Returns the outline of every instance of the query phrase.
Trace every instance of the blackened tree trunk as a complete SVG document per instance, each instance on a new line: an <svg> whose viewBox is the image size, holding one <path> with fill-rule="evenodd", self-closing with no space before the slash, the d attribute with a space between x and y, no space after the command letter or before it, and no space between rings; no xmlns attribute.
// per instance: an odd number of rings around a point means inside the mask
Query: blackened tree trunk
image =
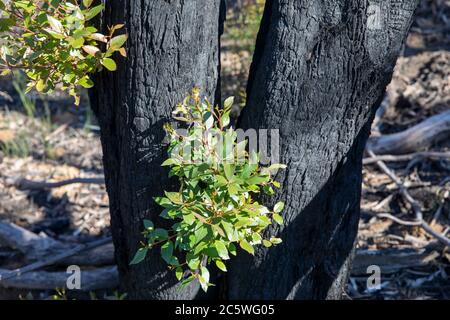
<svg viewBox="0 0 450 320"><path fill-rule="evenodd" d="M109 24L125 23L129 37L127 45L128 55L116 73L105 72L96 79L96 86L91 95L92 105L100 123L106 181L110 201L111 225L122 288L131 298L146 299L193 299L196 295L199 286L194 284L187 290L178 290L177 281L160 257L158 251L153 249L145 261L135 266L128 265L142 241L143 219L148 217L156 222L161 209L152 199L172 187L167 177L167 171L160 167L167 154L163 142L164 135L163 124L169 121L172 108L196 86L203 89L203 93L213 101L219 96L219 38L223 9L222 0L195 1L189 0L166 1L162 0L141 1L133 0L104 1L106 8L101 24L104 31Z"/></svg>
<svg viewBox="0 0 450 320"><path fill-rule="evenodd" d="M417 4L417 0L303 0L275 0L267 2L248 85L248 102L239 123L242 128L280 129L281 162L288 165L287 170L279 173L277 179L283 183L277 197L265 200L266 204L272 204L281 199L287 203L284 211L285 225L268 230L270 234L276 234L283 239L283 244L271 249L259 247L254 257L242 253L233 261L229 276L229 298L260 299L339 299L345 285L358 223L361 188L362 155L374 113L382 98Z"/></svg>

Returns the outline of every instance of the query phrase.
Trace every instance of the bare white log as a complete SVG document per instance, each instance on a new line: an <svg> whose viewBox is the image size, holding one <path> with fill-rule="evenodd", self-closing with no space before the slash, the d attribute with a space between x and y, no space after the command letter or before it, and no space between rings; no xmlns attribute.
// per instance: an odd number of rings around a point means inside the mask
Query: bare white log
<svg viewBox="0 0 450 320"><path fill-rule="evenodd" d="M404 154L427 149L433 144L449 138L450 136L450 110L449 110L434 116L433 116L414 126L402 132L370 138L367 145L372 151L378 155L383 154Z"/></svg>
<svg viewBox="0 0 450 320"><path fill-rule="evenodd" d="M0 243L1 243L11 248L18 250L26 256L28 260L36 260L51 253L62 250L67 249L68 247L57 241L49 237L38 235L12 223L0 222Z"/></svg>
<svg viewBox="0 0 450 320"><path fill-rule="evenodd" d="M39 290L52 290L58 288L66 288L67 280L70 274L63 272L34 271L19 275L8 279L0 280L0 286L8 288L34 289ZM81 291L87 291L103 289L112 289L118 287L118 273L116 265L88 270L81 270ZM0 273L6 273L9 271L0 269Z"/></svg>
<svg viewBox="0 0 450 320"><path fill-rule="evenodd" d="M367 268L372 265L378 265L384 274L394 273L402 269L408 268L425 266L439 256L438 252L425 248L417 250L413 249L393 249L371 250L357 250L353 263L352 270L352 275L367 275Z"/></svg>
<svg viewBox="0 0 450 320"><path fill-rule="evenodd" d="M41 268L47 266L52 265L64 259L74 255L85 250L95 248L107 243L111 242L111 238L109 237L95 241L85 244L81 244L76 246L69 250L66 250L62 252L51 255L29 265L10 271L5 274L0 272L0 280L5 280L13 278L24 274Z"/></svg>
<svg viewBox="0 0 450 320"><path fill-rule="evenodd" d="M25 257L26 261L37 261L41 263L52 256L52 263L58 265L72 265L70 264L97 266L114 264L114 247L110 238L106 238L86 244L82 244L77 246L72 244L62 243L46 236L38 235L12 223L8 223L0 222L0 243L6 246L20 251Z"/></svg>

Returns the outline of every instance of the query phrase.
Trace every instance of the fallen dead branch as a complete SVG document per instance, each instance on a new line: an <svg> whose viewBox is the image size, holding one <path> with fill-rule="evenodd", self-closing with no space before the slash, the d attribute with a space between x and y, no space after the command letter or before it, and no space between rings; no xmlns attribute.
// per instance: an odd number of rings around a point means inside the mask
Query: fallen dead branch
<svg viewBox="0 0 450 320"><path fill-rule="evenodd" d="M384 162L379 160L376 163L379 168L387 175L391 178L391 179L398 187L400 193L403 197L411 206L415 214L415 220L411 222L416 222L420 227L430 235L434 237L446 246L450 246L450 239L444 235L437 232L423 219L423 215L420 204L413 198L398 176L394 172L388 168ZM372 158L376 157L375 153L369 148L368 148L367 152Z"/></svg>
<svg viewBox="0 0 450 320"><path fill-rule="evenodd" d="M367 145L368 149L372 150L376 154L402 154L411 153L419 150L423 150L438 142L450 138L450 110L449 110L434 116L433 116L414 126L402 132L370 138Z"/></svg>
<svg viewBox="0 0 450 320"><path fill-rule="evenodd" d="M109 265L114 264L114 248L110 237L105 238L88 243L75 246L57 241L48 237L37 235L21 227L11 223L0 223L0 243L17 250L24 254L26 260L38 260L37 261L18 269L12 270L0 269L0 286L7 287L34 289L53 289L59 287L65 287L68 275L64 272L57 272L35 271L41 268L52 265L91 265ZM109 266L92 269L82 272L82 290L87 291L92 290L113 288L117 286L117 282L118 276L116 267Z"/></svg>
<svg viewBox="0 0 450 320"><path fill-rule="evenodd" d="M351 274L354 275L367 275L367 267L371 265L375 265L379 266L383 274L395 273L402 269L425 266L431 262L439 256L439 253L429 248L425 248L421 249L393 249L371 250L357 250L353 263Z"/></svg>
<svg viewBox="0 0 450 320"><path fill-rule="evenodd" d="M49 237L38 235L12 223L4 223L0 222L0 243L2 243L8 247L18 250L25 255L28 260L36 260L41 258L56 251L60 251L69 248L61 243Z"/></svg>
<svg viewBox="0 0 450 320"><path fill-rule="evenodd" d="M89 246L81 245L74 247L74 245L60 242L46 236L38 235L12 223L8 223L0 222L0 243L10 248L16 249L22 253L27 261L42 261L45 257L52 256L56 254L63 253L68 255L60 259L55 260L53 264L62 265L72 265L70 264L95 266L110 265L114 263L114 247L111 242L111 238L106 238L87 244Z"/></svg>
<svg viewBox="0 0 450 320"><path fill-rule="evenodd" d="M34 263L27 265L27 266L10 271L8 271L4 274L0 272L0 279L5 280L20 276L24 274L41 268L47 266L54 264L64 259L74 255L82 251L92 249L111 242L111 237L107 237L99 240L84 244L77 245L77 246L69 250L49 256Z"/></svg>
<svg viewBox="0 0 450 320"><path fill-rule="evenodd" d="M378 155L374 157L370 157L363 159L363 164L367 165L368 164L372 164L378 161L391 162L397 162L410 161L417 158L422 158L439 159L437 160L444 159L450 159L450 152L415 152L415 153L400 155Z"/></svg>
<svg viewBox="0 0 450 320"><path fill-rule="evenodd" d="M399 224L406 226L419 226L421 225L421 221L407 221L399 218L389 213L383 213L368 211L364 211L364 213L366 213L370 215L375 216L379 218L384 218L389 219Z"/></svg>
<svg viewBox="0 0 450 320"><path fill-rule="evenodd" d="M10 288L32 289L43 290L53 290L56 288L65 288L67 280L70 274L62 272L35 271L21 274L11 278L0 279L0 286ZM116 265L88 270L81 270L81 289L79 290L86 291L105 289L112 289L118 287L118 273ZM9 270L4 270L0 269L0 274L7 274Z"/></svg>
<svg viewBox="0 0 450 320"><path fill-rule="evenodd" d="M97 178L76 178L55 182L37 181L33 181L25 179L21 179L14 183L17 188L21 190L37 190L57 188L72 184L80 183L83 184L104 184L105 182L104 177Z"/></svg>

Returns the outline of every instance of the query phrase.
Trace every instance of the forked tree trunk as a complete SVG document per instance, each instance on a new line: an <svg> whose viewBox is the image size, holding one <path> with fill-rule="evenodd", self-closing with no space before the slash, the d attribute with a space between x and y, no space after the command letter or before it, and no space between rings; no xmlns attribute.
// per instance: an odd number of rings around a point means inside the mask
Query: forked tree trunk
<svg viewBox="0 0 450 320"><path fill-rule="evenodd" d="M390 79L395 62L408 29L417 0L268 0L249 81L248 103L238 124L244 128L280 129L281 161L288 165L288 169L279 173L278 180L282 182L282 187L274 199L264 199L269 205L280 199L286 200L285 226L268 231L281 236L283 244L269 250L259 247L254 258L242 252L231 264L226 286L229 298L323 299L340 297L344 286L358 223L361 176L361 160L374 112ZM92 95L94 109L100 121L106 180L110 201L113 235L122 286L130 298L187 299L196 297L198 286L194 284L187 290L178 291L175 277L167 271L156 249L145 262L133 267L128 265L141 240L142 218L155 218L161 210L151 199L170 187L166 171L159 167L165 155L162 124L169 120L171 108L196 84L212 98L218 96L219 60L219 36L221 25L221 0L154 0L150 1L120 0L106 2L105 24L125 22L129 31L128 57L116 73L104 73L96 80L96 88Z"/></svg>
<svg viewBox="0 0 450 320"><path fill-rule="evenodd" d="M152 250L145 261L135 266L128 265L142 241L143 219L148 217L156 222L161 209L151 198L171 188L167 175L168 171L161 168L161 163L165 160L166 150L163 141L164 136L163 123L170 121L172 108L190 92L194 86L201 87L213 102L219 94L219 37L222 11L221 0L195 1L172 1L154 0L148 1L126 0L105 1L106 9L102 23L104 31L107 25L125 23L129 37L127 45L128 55L115 73L104 72L96 81L96 86L91 96L93 108L100 122L106 183L110 201L111 225L122 287L130 298L149 299L193 299L196 295L199 286L195 283L187 290L179 290L176 279L161 259L158 250Z"/></svg>
<svg viewBox="0 0 450 320"><path fill-rule="evenodd" d="M280 236L284 240L280 246L268 249L259 246L254 257L242 254L233 262L229 277L229 298L260 299L339 299L347 282L347 273L358 225L361 189L362 155L375 111L382 99L386 86L390 80L394 65L410 25L417 0L306 0L302 1L274 0L267 3L249 80L247 105L238 124L243 128L280 129L281 162L289 167L277 175L283 185L274 199L265 199L266 204L272 204L281 199L287 203L284 212L285 223L283 227L272 228L268 233Z"/></svg>

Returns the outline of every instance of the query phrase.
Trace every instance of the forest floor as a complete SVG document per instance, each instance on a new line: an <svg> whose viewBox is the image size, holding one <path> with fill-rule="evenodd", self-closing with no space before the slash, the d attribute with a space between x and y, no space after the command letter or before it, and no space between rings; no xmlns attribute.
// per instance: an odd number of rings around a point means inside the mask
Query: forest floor
<svg viewBox="0 0 450 320"><path fill-rule="evenodd" d="M23 79L12 80L5 78L0 80L0 222L9 222L44 237L75 245L110 236L109 226L108 199L104 185L99 180L95 183L78 183L56 188L27 188L22 180L54 182L75 178L102 179L102 160L99 133L85 97L80 107L74 107L71 100L59 93L46 98L35 94L28 97L23 96ZM407 226L396 222L387 215L410 221L414 218L413 209L401 194L401 188L374 163L364 165L363 174L362 213L360 222L355 263L348 287L348 296L353 299L450 299L450 251L418 226ZM392 82L388 89L385 111L373 133L381 135L402 131L446 110L450 110L450 1L431 1L423 0L402 56L398 61ZM419 203L425 220L436 232L447 234L450 224L450 159L413 156L405 161L387 162L388 167L407 185L410 193ZM245 81L251 60L252 42L260 9L254 7L250 13L250 22L246 21L250 34L242 35L232 13L227 25L232 32L225 34L222 60L224 96L237 95L240 102L244 101ZM12 269L24 265L24 257L15 250L2 243L0 238L0 269ZM0 289L0 299L25 297L31 290L35 298L47 298L53 290ZM368 269L369 265L378 265L381 270L381 288L367 289ZM450 152L450 139L428 146L427 151ZM56 267L47 267L48 271L60 270Z"/></svg>

